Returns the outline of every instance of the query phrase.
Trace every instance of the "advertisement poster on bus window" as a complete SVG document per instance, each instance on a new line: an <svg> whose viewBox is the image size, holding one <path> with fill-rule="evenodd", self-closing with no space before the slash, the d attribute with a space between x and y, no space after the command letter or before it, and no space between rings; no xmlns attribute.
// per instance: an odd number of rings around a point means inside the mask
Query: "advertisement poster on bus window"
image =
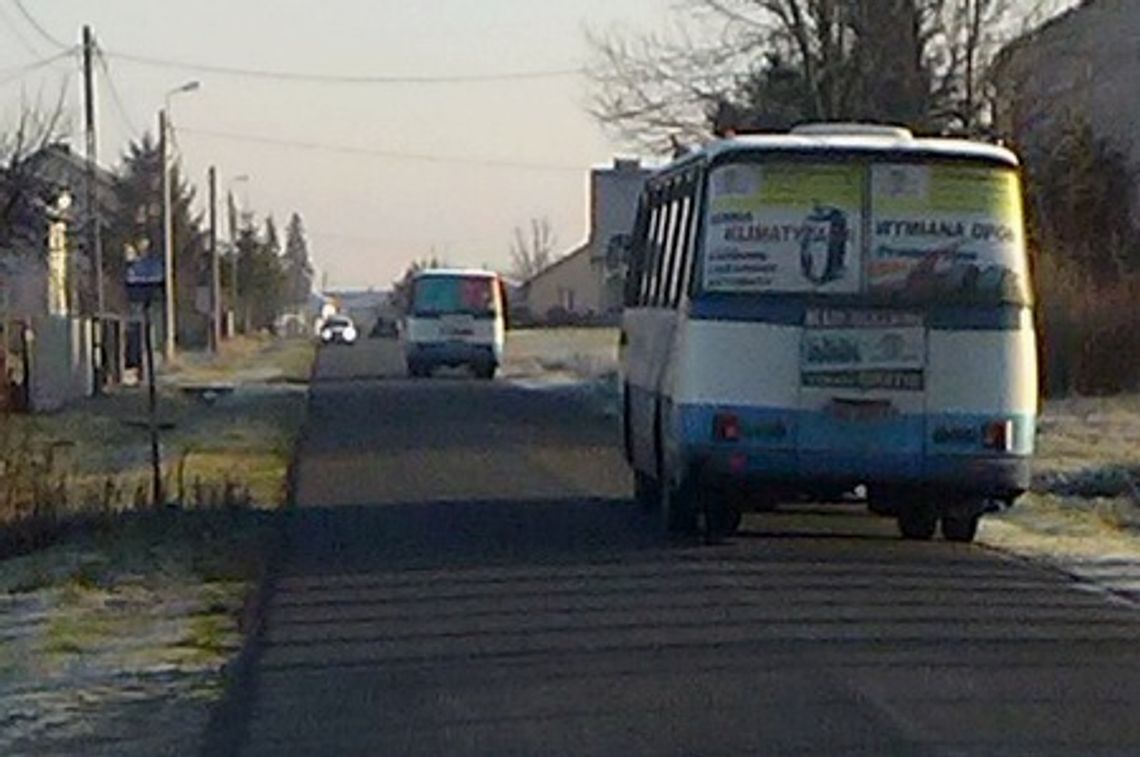
<svg viewBox="0 0 1140 757"><path fill-rule="evenodd" d="M1015 171L996 167L917 164L892 164L872 166L872 207L870 255L867 267L868 290L873 293L896 295L915 300L958 302L999 302L1022 301L1027 283L1020 188Z"/></svg>
<svg viewBox="0 0 1140 757"><path fill-rule="evenodd" d="M711 174L703 285L706 291L733 292L853 293L859 290L860 280L864 170L857 166L837 164L812 165L803 163L765 164L738 163L719 167Z"/></svg>

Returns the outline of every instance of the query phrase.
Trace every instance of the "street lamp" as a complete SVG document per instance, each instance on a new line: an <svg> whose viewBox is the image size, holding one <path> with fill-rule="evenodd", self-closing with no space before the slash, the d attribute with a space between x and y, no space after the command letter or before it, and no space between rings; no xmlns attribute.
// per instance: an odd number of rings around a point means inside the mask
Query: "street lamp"
<svg viewBox="0 0 1140 757"><path fill-rule="evenodd" d="M200 81L189 81L178 87L168 91L164 97L164 108L160 113L160 132L163 192L163 218L165 293L164 303L165 307L164 318L165 331L164 338L164 357L168 363L173 360L176 344L175 268L174 261L172 195L170 163L170 124L171 100L175 95L192 92L200 88Z"/></svg>

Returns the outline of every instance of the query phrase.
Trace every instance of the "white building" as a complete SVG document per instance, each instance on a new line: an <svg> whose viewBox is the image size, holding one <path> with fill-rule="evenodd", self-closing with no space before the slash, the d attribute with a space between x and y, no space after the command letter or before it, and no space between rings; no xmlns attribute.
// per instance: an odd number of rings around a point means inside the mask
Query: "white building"
<svg viewBox="0 0 1140 757"><path fill-rule="evenodd" d="M616 159L612 167L591 170L589 188L589 230L586 242L573 250L532 278L525 286L526 307L532 317L544 321L551 316L577 318L611 318L621 310L625 268L623 250L634 223L639 195L652 170L642 166L638 160Z"/></svg>

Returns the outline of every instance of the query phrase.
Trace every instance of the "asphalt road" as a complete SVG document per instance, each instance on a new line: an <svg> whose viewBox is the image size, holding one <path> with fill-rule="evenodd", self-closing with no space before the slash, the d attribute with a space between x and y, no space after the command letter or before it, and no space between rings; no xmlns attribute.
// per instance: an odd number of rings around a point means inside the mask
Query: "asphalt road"
<svg viewBox="0 0 1140 757"><path fill-rule="evenodd" d="M568 394L453 378L405 381L393 344L371 342L322 352L299 474L298 508L291 516L288 553L269 603L264 637L251 672L239 683L241 707L232 735L244 754L513 755L928 754L967 755L1140 754L1140 615L1055 573L972 546L900 543L891 523L853 510L797 510L747 518L741 535L724 546L665 543L632 502L612 423Z"/></svg>

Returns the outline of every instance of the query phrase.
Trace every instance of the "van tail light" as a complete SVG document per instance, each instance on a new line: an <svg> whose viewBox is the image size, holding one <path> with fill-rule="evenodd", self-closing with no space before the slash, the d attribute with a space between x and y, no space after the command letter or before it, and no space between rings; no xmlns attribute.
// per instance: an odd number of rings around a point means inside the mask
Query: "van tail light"
<svg viewBox="0 0 1140 757"><path fill-rule="evenodd" d="M983 440L983 445L988 449L1000 452L1011 452L1013 448L1014 427L1011 420L992 421L984 427Z"/></svg>
<svg viewBox="0 0 1140 757"><path fill-rule="evenodd" d="M739 441L741 437L741 428L738 416L731 414L718 414L714 417L713 426L713 433L714 439L718 441L735 442Z"/></svg>

